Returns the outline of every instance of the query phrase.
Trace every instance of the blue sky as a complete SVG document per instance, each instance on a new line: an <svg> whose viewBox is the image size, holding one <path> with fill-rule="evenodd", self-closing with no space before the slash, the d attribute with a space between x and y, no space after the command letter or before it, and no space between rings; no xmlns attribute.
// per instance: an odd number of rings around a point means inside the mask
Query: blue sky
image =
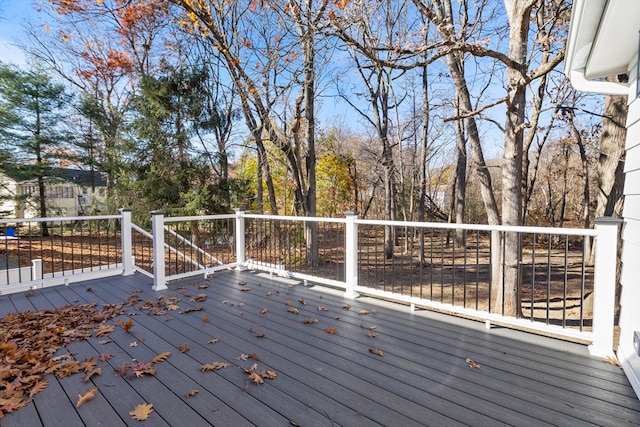
<svg viewBox="0 0 640 427"><path fill-rule="evenodd" d="M37 1L27 0L0 0L0 61L6 63L11 62L22 65L25 61L24 55L21 49L17 48L14 44L20 44L25 38L25 27L29 21L36 25L41 21L39 15L36 11Z"/></svg>

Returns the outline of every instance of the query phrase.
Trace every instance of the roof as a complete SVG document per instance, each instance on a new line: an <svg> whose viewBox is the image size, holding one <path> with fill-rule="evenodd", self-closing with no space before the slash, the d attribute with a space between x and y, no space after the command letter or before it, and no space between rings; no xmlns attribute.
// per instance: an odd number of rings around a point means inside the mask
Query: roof
<svg viewBox="0 0 640 427"><path fill-rule="evenodd" d="M104 174L98 171L82 170L78 169L58 168L51 167L47 168L51 173L46 175L51 178L59 179L84 187L91 187L92 185L96 187L106 187L107 183ZM28 179L17 179L17 182L22 183L26 183L34 181L33 177Z"/></svg>
<svg viewBox="0 0 640 427"><path fill-rule="evenodd" d="M627 73L631 63L638 51L640 24L640 1L634 0L574 0L564 70L576 89L584 91L624 95L628 94L628 86L620 84L601 81L604 77Z"/></svg>

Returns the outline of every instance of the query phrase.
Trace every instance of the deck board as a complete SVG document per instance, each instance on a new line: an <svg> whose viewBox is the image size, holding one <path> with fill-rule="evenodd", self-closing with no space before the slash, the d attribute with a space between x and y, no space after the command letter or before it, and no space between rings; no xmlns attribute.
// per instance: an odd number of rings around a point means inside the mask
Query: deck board
<svg viewBox="0 0 640 427"><path fill-rule="evenodd" d="M223 272L208 280L200 279L171 284L168 291L154 292L147 276L116 277L0 297L0 314L86 303L124 303L132 294L153 302L160 296L179 296L181 310L202 306L202 311L184 313L173 311L154 316L136 306L124 308L126 313L110 321L133 319L134 327L128 332L118 326L108 337L113 342L98 344L105 339L95 337L69 345L64 351L71 351L77 361L111 352L115 357L99 363L104 373L83 384L81 374L61 379L48 375L49 387L25 407L4 417L1 426L108 425L141 425L127 414L139 403L152 402L155 410L146 425L218 425L301 426L450 425L510 425L531 426L640 425L640 403L620 369L588 356L582 346L503 329L485 330L481 324L425 311L409 312L409 307L365 297L349 301L336 291L285 282L249 272ZM113 375L113 369L133 360L144 362L167 350L173 354L164 362L156 365L156 375L128 378ZM277 372L277 378L260 385L250 384L244 369L254 364ZM75 409L77 394L98 385L96 398ZM221 361L234 366L213 372L200 372L201 365ZM189 299L202 292L208 296L204 302L194 302ZM480 364L480 369L472 369L464 362L468 357ZM385 353L382 357L369 353L368 348L379 348ZM236 360L242 354L254 354L258 359ZM338 334L328 334L323 329L334 325ZM374 324L377 337L369 338L367 333ZM318 323L302 324L305 318L316 318ZM207 289L197 289L194 283L208 283ZM199 390L194 397L185 397L188 390ZM190 349L184 353L177 349L185 343ZM220 340L215 345L207 342L214 337ZM297 315L287 311L295 306Z"/></svg>

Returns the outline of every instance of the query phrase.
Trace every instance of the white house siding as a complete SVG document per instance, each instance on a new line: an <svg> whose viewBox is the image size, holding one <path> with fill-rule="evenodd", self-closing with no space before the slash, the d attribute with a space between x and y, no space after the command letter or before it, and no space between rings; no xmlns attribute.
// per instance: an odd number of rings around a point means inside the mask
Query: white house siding
<svg viewBox="0 0 640 427"><path fill-rule="evenodd" d="M625 202L623 216L625 221L622 236L622 275L621 309L619 323L621 329L618 356L623 364L625 372L629 378L636 392L640 397L640 358L636 353L633 342L635 331L640 331L640 98L636 94L637 58L632 61L629 110L627 121L626 155L625 166Z"/></svg>

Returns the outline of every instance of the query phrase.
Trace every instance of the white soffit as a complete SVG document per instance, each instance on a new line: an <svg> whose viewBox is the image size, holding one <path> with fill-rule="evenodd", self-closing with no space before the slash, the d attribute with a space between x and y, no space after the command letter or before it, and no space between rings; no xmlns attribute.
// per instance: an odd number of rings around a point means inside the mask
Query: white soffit
<svg viewBox="0 0 640 427"><path fill-rule="evenodd" d="M589 80L628 72L630 64L638 50L640 26L640 0L608 0L601 18L585 68L585 77ZM585 0L585 6L589 6L593 0ZM591 24L583 21L581 24Z"/></svg>

